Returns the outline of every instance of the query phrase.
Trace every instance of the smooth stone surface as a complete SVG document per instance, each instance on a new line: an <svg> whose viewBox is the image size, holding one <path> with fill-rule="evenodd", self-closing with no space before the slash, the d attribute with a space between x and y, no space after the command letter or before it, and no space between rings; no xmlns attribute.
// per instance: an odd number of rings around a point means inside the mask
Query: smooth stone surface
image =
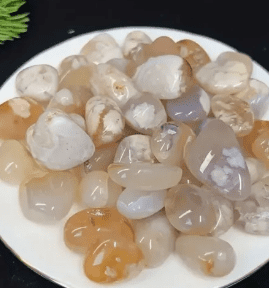
<svg viewBox="0 0 269 288"><path fill-rule="evenodd" d="M17 93L21 96L28 96L38 101L49 101L55 94L57 90L59 82L58 72L55 68L49 65L36 65L26 68L19 72L16 78L16 82L15 84Z"/></svg>
<svg viewBox="0 0 269 288"><path fill-rule="evenodd" d="M180 166L182 170L182 177L179 184L193 184L199 187L201 187L203 184L198 180L197 180L187 167L185 163L183 162L181 166Z"/></svg>
<svg viewBox="0 0 269 288"><path fill-rule="evenodd" d="M25 138L25 134L28 128L37 121L38 117L42 114L44 110L42 105L37 102L29 97L19 97L8 100L0 105L0 139L12 139L21 140Z"/></svg>
<svg viewBox="0 0 269 288"><path fill-rule="evenodd" d="M269 129L268 131L264 131L262 134L258 135L258 136L252 145L252 150L254 155L265 164L268 169L269 167Z"/></svg>
<svg viewBox="0 0 269 288"><path fill-rule="evenodd" d="M115 142L121 138L123 134L123 130L125 125L125 121L123 117L122 113L116 102L111 99L107 97L101 96L95 96L88 101L86 105L85 112L85 117L86 121L87 131L94 143L96 147Z"/></svg>
<svg viewBox="0 0 269 288"><path fill-rule="evenodd" d="M180 97L176 99L167 101L166 103L166 107L169 118L170 117L175 121L190 122L197 121L201 121L205 119L209 113L210 109L210 98L208 94L201 88L196 85L189 90Z"/></svg>
<svg viewBox="0 0 269 288"><path fill-rule="evenodd" d="M178 254L191 268L199 270L207 275L219 277L224 276L228 274L232 271L235 266L236 262L236 255L234 250L230 244L225 241L218 238L192 235L194 236L182 236L177 237L176 244L176 251Z"/></svg>
<svg viewBox="0 0 269 288"><path fill-rule="evenodd" d="M90 63L91 62L92 62L96 64L103 63L104 63L114 58L122 58L123 56L121 50L119 46L113 37L106 33L101 33L94 37L83 46L80 52L80 54L84 55Z"/></svg>
<svg viewBox="0 0 269 288"><path fill-rule="evenodd" d="M224 56L221 53L216 60L209 63L203 66L195 73L195 77L198 83L204 90L213 95L225 93L232 94L237 93L241 91L247 87L250 76L248 64L243 60L238 57L235 61L236 55L232 56L234 53L239 54L236 52L231 52L230 56Z"/></svg>
<svg viewBox="0 0 269 288"><path fill-rule="evenodd" d="M138 134L135 135L127 136L120 142L115 155L114 162L115 163L121 163L130 164L134 162L147 162L154 163L154 159L155 159L151 149L150 142L150 136Z"/></svg>
<svg viewBox="0 0 269 288"><path fill-rule="evenodd" d="M57 110L52 110L45 112L39 117L38 121L27 130L26 140L32 156L48 168L54 170L63 170L70 169L81 164L90 158L94 154L95 148L91 139L79 125L78 125L66 114Z"/></svg>
<svg viewBox="0 0 269 288"><path fill-rule="evenodd" d="M167 115L164 107L161 101L152 95L148 93L144 93L136 96L129 100L122 108L123 113L126 120L126 123L139 132L143 134L152 135L153 130L166 122L167 122Z"/></svg>
<svg viewBox="0 0 269 288"><path fill-rule="evenodd" d="M94 249L90 249L87 254L86 258L84 262L84 271L87 277L91 280L98 283L112 283L136 276L143 270L144 266L144 257L142 252L134 242L123 239L113 239L113 238L102 242Z"/></svg>
<svg viewBox="0 0 269 288"><path fill-rule="evenodd" d="M71 216L66 223L64 229L64 239L65 243L69 249L82 253L86 253L89 248L92 247L99 242L107 240L113 237L123 237L131 241L134 241L134 231L132 226L129 220L122 215L114 208L89 208L76 213Z"/></svg>
<svg viewBox="0 0 269 288"><path fill-rule="evenodd" d="M186 234L190 234L205 235L212 231L216 224L216 218L215 211L210 198L207 191L194 185L190 184L179 184L168 191L167 196L165 200L165 209L166 215L171 224L178 230Z"/></svg>
<svg viewBox="0 0 269 288"><path fill-rule="evenodd" d="M150 268L154 268L159 266L163 264L168 257L175 250L176 231L172 225L171 225L166 216L164 212L159 212L147 218L135 221L134 227L135 233L135 240L138 246L142 251L144 255L145 259L145 263L146 267Z"/></svg>
<svg viewBox="0 0 269 288"><path fill-rule="evenodd" d="M167 122L154 130L153 134L151 138L151 148L154 155L158 160L159 162L172 165L181 165L182 163L186 147L195 139L195 135L191 128L183 123Z"/></svg>
<svg viewBox="0 0 269 288"><path fill-rule="evenodd" d="M138 67L134 76L132 79L140 91L150 93L155 95L160 99L174 99L181 96L185 92L192 86L192 74L191 69L189 65L184 59L179 56L171 55L161 55L163 56L153 57L148 59L145 63Z"/></svg>
<svg viewBox="0 0 269 288"><path fill-rule="evenodd" d="M109 96L118 104L120 108L125 105L127 101L138 94L138 92L130 78L115 67L111 65L106 63L107 64L100 64L96 66L96 70L93 74L90 80L90 86L92 91L95 96Z"/></svg>
<svg viewBox="0 0 269 288"><path fill-rule="evenodd" d="M239 145L234 134L233 130L222 121L216 119L208 122L207 124L190 146L187 151L185 159L187 166L191 172L198 180L217 191L224 197L231 200L245 200L250 194L250 188L251 182L249 172Z"/></svg>
<svg viewBox="0 0 269 288"><path fill-rule="evenodd" d="M108 168L108 172L112 180L122 186L131 189L147 190L148 191L166 189L174 186L178 184L181 178L182 174L182 169L176 166L167 165L158 163L156 164L146 163L140 162L136 162L131 164L111 164ZM166 176L169 175L169 177Z"/></svg>
<svg viewBox="0 0 269 288"><path fill-rule="evenodd" d="M261 179L257 182L251 186L251 192L250 196L256 200L260 207L265 207L269 208L269 176L265 177L266 178Z"/></svg>
<svg viewBox="0 0 269 288"><path fill-rule="evenodd" d="M166 190L147 191L131 189L132 188L126 188L119 197L117 201L117 208L120 213L126 217L130 219L140 219L148 217L156 213L164 207L164 200L166 196Z"/></svg>
<svg viewBox="0 0 269 288"><path fill-rule="evenodd" d="M49 224L60 220L67 215L73 203L78 187L78 181L76 177L69 172L42 172L44 173L34 174L26 178L20 186L19 197L20 205L23 213L26 218L32 221L40 223Z"/></svg>
<svg viewBox="0 0 269 288"><path fill-rule="evenodd" d="M251 180L251 184L253 184L262 179L266 172L266 168L265 164L261 161L255 158L249 157L245 158L245 159L250 175Z"/></svg>
<svg viewBox="0 0 269 288"><path fill-rule="evenodd" d="M124 58L114 58L112 59L107 62L106 63L113 66L117 69L123 73L126 73L127 63L128 65L128 60Z"/></svg>
<svg viewBox="0 0 269 288"><path fill-rule="evenodd" d="M100 208L108 206L114 206L116 203L122 191L121 187L110 179L108 173L101 171L92 171L84 176L81 181L79 185L79 190L81 202L90 208Z"/></svg>
<svg viewBox="0 0 269 288"><path fill-rule="evenodd" d="M251 132L254 126L254 114L250 106L247 102L232 95L221 94L223 95L215 95L211 100L211 105L212 111L214 115L217 119L222 120L226 124L232 128L235 133L237 137L241 137L245 136Z"/></svg>

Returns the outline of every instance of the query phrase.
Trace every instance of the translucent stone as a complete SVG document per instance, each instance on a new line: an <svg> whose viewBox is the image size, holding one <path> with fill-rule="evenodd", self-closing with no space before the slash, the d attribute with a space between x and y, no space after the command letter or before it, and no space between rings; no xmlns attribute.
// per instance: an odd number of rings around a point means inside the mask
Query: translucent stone
<svg viewBox="0 0 269 288"><path fill-rule="evenodd" d="M269 131L266 131L264 132L258 136L252 145L252 150L254 155L265 164L268 169L269 165Z"/></svg>
<svg viewBox="0 0 269 288"><path fill-rule="evenodd" d="M124 58L115 58L110 60L106 63L113 66L118 70L123 73L126 73L127 66L128 62L128 60Z"/></svg>
<svg viewBox="0 0 269 288"><path fill-rule="evenodd" d="M251 192L250 196L256 200L260 207L265 207L269 208L269 176L266 177L253 184L251 188Z"/></svg>
<svg viewBox="0 0 269 288"><path fill-rule="evenodd" d="M166 104L166 109L169 117L176 121L189 122L200 121L205 119L209 113L210 109L210 98L208 94L201 88L196 85L189 90L180 97L176 99L167 101Z"/></svg>
<svg viewBox="0 0 269 288"><path fill-rule="evenodd" d="M129 100L122 108L123 113L125 117L126 122L134 129L143 134L147 134L151 135L154 129L168 121L167 118L166 112L163 105L160 100L156 98L152 95L147 93L143 93Z"/></svg>
<svg viewBox="0 0 269 288"><path fill-rule="evenodd" d="M86 122L84 118L80 115L75 113L70 113L68 114L71 119L80 127L85 131L86 131Z"/></svg>
<svg viewBox="0 0 269 288"><path fill-rule="evenodd" d="M107 167L111 164L113 163L114 158L118 145L119 144L114 143L110 143L109 145L102 147L97 148L94 153L92 157L84 163L84 173L87 174L91 172L96 170L107 171Z"/></svg>
<svg viewBox="0 0 269 288"><path fill-rule="evenodd" d="M250 133L254 126L254 115L252 110L249 104L245 101L236 97L229 95L221 94L223 95L218 95L214 96L211 100L211 106L213 114L216 118L222 120L226 124L232 128L235 133L237 137L242 137Z"/></svg>
<svg viewBox="0 0 269 288"><path fill-rule="evenodd" d="M166 190L159 190L147 191L139 190L131 188L126 188L119 197L117 201L117 208L120 213L126 217L130 219L140 219L148 217L156 213L161 210L164 206L164 200L166 196Z"/></svg>
<svg viewBox="0 0 269 288"><path fill-rule="evenodd" d="M130 164L134 162L147 162L154 163L154 156L151 149L150 142L150 136L137 134L135 135L127 136L120 142L115 155L114 162L115 163Z"/></svg>
<svg viewBox="0 0 269 288"><path fill-rule="evenodd" d="M201 182L214 189L224 197L231 200L244 200L250 195L250 185L251 185L249 172L233 130L222 121L216 119L208 122L207 124L197 137L191 144L186 153L185 159L187 166L193 175Z"/></svg>
<svg viewBox="0 0 269 288"><path fill-rule="evenodd" d="M207 64L203 66L198 70L196 72L195 76L198 83L205 91L214 95L217 94L232 94L237 93L241 91L247 87L250 75L249 70L248 61L246 64L245 57L243 61L242 57L237 57L237 54L241 54L236 52L230 52L229 56L220 54L216 60Z"/></svg>
<svg viewBox="0 0 269 288"><path fill-rule="evenodd" d="M70 210L73 203L78 186L78 180L71 172L43 172L38 175L34 174L26 178L20 186L19 196L21 209L26 218L32 221L42 223L49 223L60 220L67 215Z"/></svg>
<svg viewBox="0 0 269 288"><path fill-rule="evenodd" d="M109 64L98 64L96 70L96 71L93 75L90 80L91 88L95 96L109 96L121 107L131 98L138 94L137 90L133 84L131 79L119 70L113 66Z"/></svg>
<svg viewBox="0 0 269 288"><path fill-rule="evenodd" d="M189 39L183 39L185 40L181 40L176 43L179 50L180 56L186 60L190 65L193 70L196 70L203 66L211 61L208 55L204 49L197 43Z"/></svg>
<svg viewBox="0 0 269 288"><path fill-rule="evenodd" d="M179 56L171 55L161 55L163 56L154 57L150 58L144 63L138 67L135 74L132 79L140 91L145 92L151 93L160 99L174 99L179 97L185 92L193 85L192 78L192 74L191 69L189 65L184 59Z"/></svg>
<svg viewBox="0 0 269 288"><path fill-rule="evenodd" d="M163 212L160 212L148 218L136 221L134 226L136 242L138 246L142 251L144 255L145 259L145 263L148 268L154 268L159 266L163 264L168 257L175 250L176 231L173 227L169 222L167 218Z"/></svg>
<svg viewBox="0 0 269 288"><path fill-rule="evenodd" d="M101 33L94 37L84 45L80 52L80 54L85 55L88 61L91 62L96 63L94 64L104 63L114 58L122 58L123 56L120 48L113 37L106 33Z"/></svg>
<svg viewBox="0 0 269 288"><path fill-rule="evenodd" d="M173 122L168 122L159 127L155 129L151 138L151 146L153 154L157 158L159 162L172 165L178 165L182 164L185 148L195 139L195 135L191 128L183 123L179 123L177 124Z"/></svg>
<svg viewBox="0 0 269 288"><path fill-rule="evenodd" d="M182 177L180 181L180 184L193 184L199 187L201 187L203 184L193 176L193 175L189 170L184 162L183 162L180 167L182 168Z"/></svg>
<svg viewBox="0 0 269 288"><path fill-rule="evenodd" d="M90 208L81 211L71 216L66 223L64 229L64 240L67 247L74 251L79 252L85 253L92 246L101 241L107 240L113 237L123 237L131 241L134 241L134 231L132 226L129 220L123 216L114 208Z"/></svg>
<svg viewBox="0 0 269 288"><path fill-rule="evenodd" d="M63 59L60 64L58 68L58 72L60 81L68 74L74 70L79 69L80 67L89 65L89 62L88 62L86 57L82 55L72 55Z"/></svg>
<svg viewBox="0 0 269 288"><path fill-rule="evenodd" d="M16 80L15 84L17 92L20 96L28 96L38 101L49 101L53 95L54 96L56 92L58 87L59 79L57 70L53 67L49 65L35 65L24 69L17 74Z"/></svg>
<svg viewBox="0 0 269 288"><path fill-rule="evenodd" d="M144 266L144 257L142 252L134 242L128 241L124 239L113 239L113 238L102 242L94 249L90 250L87 255L84 264L84 271L87 277L91 280L98 283L111 283L120 281L128 278L132 278L137 275L143 270Z"/></svg>
<svg viewBox="0 0 269 288"><path fill-rule="evenodd" d="M180 167L157 163L155 164L140 162L135 162L131 164L111 164L108 168L108 172L112 180L120 185L124 187L128 187L129 189L146 190L148 191L166 189L172 187L178 184L180 180L182 175L182 171ZM166 176L169 175L169 177Z"/></svg>
<svg viewBox="0 0 269 288"><path fill-rule="evenodd" d="M73 121L68 115L57 110L52 110L45 112L39 117L38 121L27 130L26 140L30 151L33 157L42 163L46 167L53 170L63 170L70 169L81 164L90 158L94 154L95 148L91 139L82 128Z"/></svg>
<svg viewBox="0 0 269 288"><path fill-rule="evenodd" d="M269 121L265 121L257 120L254 123L253 131L244 137L240 138L241 143L242 143L241 145L244 149L249 155L249 156L256 157L252 150L252 147L254 143L258 136L262 134L264 132L269 131Z"/></svg>
<svg viewBox="0 0 269 288"><path fill-rule="evenodd" d="M116 203L118 198L122 191L121 187L110 179L108 173L101 171L92 171L84 176L80 182L79 189L80 196L82 203L91 208L101 208L107 206L114 206Z"/></svg>
<svg viewBox="0 0 269 288"><path fill-rule="evenodd" d="M20 140L25 138L25 134L28 128L37 121L38 117L42 114L44 110L42 106L34 100L28 97L21 97L15 98L9 100L5 102L0 105L0 139L13 139Z"/></svg>
<svg viewBox="0 0 269 288"><path fill-rule="evenodd" d="M115 142L122 137L125 123L122 113L116 102L109 98L104 96L95 96L88 101L86 105L85 111L85 115L87 130L88 133L91 137L96 147Z"/></svg>
<svg viewBox="0 0 269 288"><path fill-rule="evenodd" d="M202 236L192 235L180 235L176 241L176 251L189 267L195 270L201 271L203 273L207 275L220 277L229 274L233 269L236 263L236 255L234 250L230 244L223 240L218 238Z"/></svg>
<svg viewBox="0 0 269 288"><path fill-rule="evenodd" d="M235 94L235 96L249 103L253 111L255 119L260 120L269 120L269 100L268 102L269 96L269 90L268 86L264 83L258 80L254 79L250 79L249 84L249 86L244 90L237 94Z"/></svg>
<svg viewBox="0 0 269 288"><path fill-rule="evenodd" d="M35 171L37 168L31 156L22 144L16 140L7 140L3 142L0 148L0 179L11 184L17 185L21 183L23 179Z"/></svg>
<svg viewBox="0 0 269 288"><path fill-rule="evenodd" d="M50 101L47 107L47 110L52 109L57 109L62 111L66 113L77 113L84 116L85 114L85 106L88 100L92 97L92 93L86 93L83 95L79 93L73 92L68 89L64 88L59 91L56 94Z"/></svg>
<svg viewBox="0 0 269 288"><path fill-rule="evenodd" d="M180 184L175 187L171 188L168 192L165 201L165 211L168 219L173 226L178 230L184 233L189 234L206 235L212 231L216 224L216 217L215 212L211 199L206 190L203 189L191 184Z"/></svg>
<svg viewBox="0 0 269 288"><path fill-rule="evenodd" d="M129 58L130 56L135 50L139 44L151 44L152 42L152 41L148 35L141 31L133 31L129 33L128 33L124 41L122 48L123 53L124 57Z"/></svg>
<svg viewBox="0 0 269 288"><path fill-rule="evenodd" d="M249 171L251 180L251 184L255 183L261 179L262 179L266 172L266 168L265 164L261 161L255 158L247 157L249 158L245 158L246 163Z"/></svg>

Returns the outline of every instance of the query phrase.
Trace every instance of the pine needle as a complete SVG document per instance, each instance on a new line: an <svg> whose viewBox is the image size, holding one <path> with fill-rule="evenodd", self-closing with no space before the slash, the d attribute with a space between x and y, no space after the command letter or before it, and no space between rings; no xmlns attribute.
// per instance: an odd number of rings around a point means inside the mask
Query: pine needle
<svg viewBox="0 0 269 288"><path fill-rule="evenodd" d="M4 44L3 43L8 40L12 40L15 38L20 38L19 34L24 33L27 31L28 24L24 24L29 21L28 17L29 13L20 14L16 15L10 15L13 13L17 12L22 5L26 3L26 1L22 0L0 0L0 44Z"/></svg>

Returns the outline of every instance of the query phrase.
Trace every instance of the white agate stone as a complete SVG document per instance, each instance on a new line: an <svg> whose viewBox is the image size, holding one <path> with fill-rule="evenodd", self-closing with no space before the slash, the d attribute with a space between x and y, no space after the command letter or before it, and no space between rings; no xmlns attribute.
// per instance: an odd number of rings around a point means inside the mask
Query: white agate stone
<svg viewBox="0 0 269 288"><path fill-rule="evenodd" d="M154 156L151 150L150 140L150 136L142 135L136 134L138 135L132 135L124 138L120 143L117 149L114 160L114 163L124 163L129 164L133 162L139 162L137 161L145 162L149 162L154 163Z"/></svg>
<svg viewBox="0 0 269 288"><path fill-rule="evenodd" d="M126 58L127 57L136 49L139 44L151 44L152 42L152 41L148 35L141 31L132 31L127 35L125 39L122 48L123 54Z"/></svg>
<svg viewBox="0 0 269 288"><path fill-rule="evenodd" d="M139 190L135 190L131 188L126 188L119 197L117 203L117 208L120 213L126 217L130 219L140 219L148 217L154 214L160 210L164 207L164 200L166 196L166 190L148 191Z"/></svg>
<svg viewBox="0 0 269 288"><path fill-rule="evenodd" d="M113 37L106 33L101 33L96 36L89 41L88 43L84 45L80 52L80 54L85 55L88 61L91 62L96 63L94 64L104 63L114 58L122 58L123 56L121 50L121 49Z"/></svg>
<svg viewBox="0 0 269 288"><path fill-rule="evenodd" d="M115 58L110 60L106 63L113 66L117 69L123 73L126 73L127 63L128 65L128 60L124 58Z"/></svg>
<svg viewBox="0 0 269 288"><path fill-rule="evenodd" d="M266 170L266 167L264 163L255 158L249 157L248 157L244 159L246 163L250 174L251 184L255 183L261 179L262 179L265 174Z"/></svg>
<svg viewBox="0 0 269 288"><path fill-rule="evenodd" d="M186 91L186 84L184 80L183 69L185 60L179 56L171 55L161 55L163 56L154 57L150 58L143 64L138 67L133 79L136 85L140 91L151 93L155 95L160 99L174 99L179 97L181 93Z"/></svg>
<svg viewBox="0 0 269 288"><path fill-rule="evenodd" d="M68 114L71 119L79 126L85 131L86 131L86 124L85 119L80 115L75 113L72 113Z"/></svg>
<svg viewBox="0 0 269 288"><path fill-rule="evenodd" d="M95 147L91 139L79 125L78 125L66 114L57 110L51 110L43 113L35 124L29 127L26 134L26 138L29 149L33 157L39 161L48 168L54 170L63 170L70 169L82 163L91 158L95 150Z"/></svg>
<svg viewBox="0 0 269 288"><path fill-rule="evenodd" d="M161 211L147 218L135 221L134 225L135 235L135 241L138 246L142 251L144 255L145 259L146 266L149 268L154 268L161 265L175 249L175 242L177 233L173 226L170 224L165 214Z"/></svg>
<svg viewBox="0 0 269 288"><path fill-rule="evenodd" d="M36 65L26 68L19 72L16 78L16 84L15 82L17 93L21 96L29 96L37 101L47 101L51 99L51 97L55 95L58 87L59 81L58 73L56 69L49 65Z"/></svg>

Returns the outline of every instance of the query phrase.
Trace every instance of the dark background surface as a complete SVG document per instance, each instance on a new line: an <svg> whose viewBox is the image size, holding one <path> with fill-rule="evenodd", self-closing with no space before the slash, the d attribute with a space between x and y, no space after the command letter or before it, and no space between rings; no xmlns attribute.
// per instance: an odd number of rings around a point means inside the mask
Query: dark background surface
<svg viewBox="0 0 269 288"><path fill-rule="evenodd" d="M269 71L269 20L266 2L262 1L252 1L251 3L234 1L184 1L171 3L164 1L159 3L121 1L59 0L27 0L27 4L22 7L19 12L30 12L30 19L28 32L21 35L20 39L6 42L4 45L0 45L0 86L18 68L26 61L38 53L58 43L77 35L101 29L128 26L150 26L165 27L188 31L217 39L249 55ZM58 287L30 270L23 264L0 242L0 288L18 287L23 288L54 288ZM253 275L235 285L234 288L251 287L269 287L269 263ZM71 29L75 30L73 34L67 33Z"/></svg>

